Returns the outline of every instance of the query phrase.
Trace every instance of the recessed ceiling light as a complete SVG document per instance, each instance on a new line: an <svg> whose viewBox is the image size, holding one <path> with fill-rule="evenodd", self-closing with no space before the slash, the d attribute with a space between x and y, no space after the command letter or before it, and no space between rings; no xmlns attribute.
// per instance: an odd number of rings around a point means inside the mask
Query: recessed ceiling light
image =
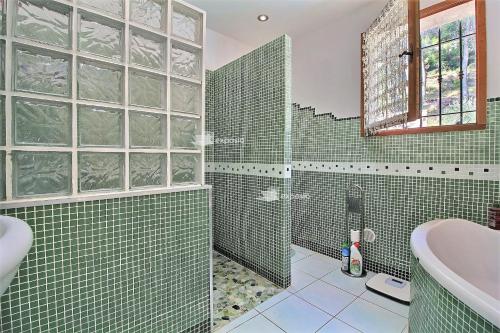
<svg viewBox="0 0 500 333"><path fill-rule="evenodd" d="M263 22L267 21L269 20L269 16L267 15L262 14L257 17L258 21Z"/></svg>

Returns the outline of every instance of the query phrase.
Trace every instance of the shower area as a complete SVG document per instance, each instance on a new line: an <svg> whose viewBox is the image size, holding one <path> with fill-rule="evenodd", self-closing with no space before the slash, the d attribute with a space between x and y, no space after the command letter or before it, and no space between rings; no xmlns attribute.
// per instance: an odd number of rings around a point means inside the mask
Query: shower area
<svg viewBox="0 0 500 333"><path fill-rule="evenodd" d="M214 324L216 330L289 286L290 280L291 209L290 204L291 178L291 41L288 36L283 36L206 75L206 139L209 143L206 147L206 164L205 175L206 183L212 185L212 203L214 306Z"/></svg>

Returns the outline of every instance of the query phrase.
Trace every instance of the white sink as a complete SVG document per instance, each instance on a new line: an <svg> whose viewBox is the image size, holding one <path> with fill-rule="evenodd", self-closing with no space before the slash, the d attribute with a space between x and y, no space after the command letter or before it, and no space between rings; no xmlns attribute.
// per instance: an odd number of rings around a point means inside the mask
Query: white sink
<svg viewBox="0 0 500 333"><path fill-rule="evenodd" d="M28 224L21 220L16 218L5 216L0 216L0 297L5 292L15 276L22 261L27 254L32 245L33 239L33 234L31 229Z"/></svg>

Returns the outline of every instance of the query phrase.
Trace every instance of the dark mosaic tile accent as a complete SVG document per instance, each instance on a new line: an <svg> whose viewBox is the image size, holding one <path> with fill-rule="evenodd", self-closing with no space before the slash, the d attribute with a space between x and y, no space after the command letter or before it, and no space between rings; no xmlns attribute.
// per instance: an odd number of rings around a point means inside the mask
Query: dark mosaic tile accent
<svg viewBox="0 0 500 333"><path fill-rule="evenodd" d="M291 41L289 37L283 36L234 61L218 70L207 73L206 106L206 131L214 134L215 144L206 149L206 162L258 163L263 164L291 164L291 128L292 124L291 99ZM282 287L287 287L290 283L290 179L211 173L206 173L206 183L213 185L213 215L214 247L232 259L252 269ZM280 200L268 202L257 199L262 196L262 191L275 190L280 194ZM235 139L240 141L232 144L216 143L222 139Z"/></svg>
<svg viewBox="0 0 500 333"><path fill-rule="evenodd" d="M293 243L339 259L339 249L345 238L345 190L351 184L358 184L366 190L366 225L377 233L376 243L367 244L365 260L368 269L377 272L384 272L407 280L410 276L410 248L409 243L411 232L420 224L436 218L462 218L486 225L487 208L500 200L500 183L496 181L425 178L402 176L388 176L364 174L330 173L300 171L292 170L292 197L301 197L306 199L292 201L292 239ZM395 163L483 163L500 164L500 102L489 102L488 107L488 129L483 131L439 133L402 136L361 138L359 132L359 120L333 121L327 117L314 117L313 109L295 106L293 116L293 161L361 162L365 161Z"/></svg>
<svg viewBox="0 0 500 333"><path fill-rule="evenodd" d="M252 309L283 290L279 287L251 270L242 266L219 253L215 252L213 256L214 302L214 330L218 329L224 326L231 321Z"/></svg>
<svg viewBox="0 0 500 333"><path fill-rule="evenodd" d="M411 333L428 333L432 332L447 333L500 333L500 329L482 317L439 284L418 262L416 258L412 255L412 291L413 299L410 305L409 320L409 328Z"/></svg>
<svg viewBox="0 0 500 333"><path fill-rule="evenodd" d="M147 333L156 332L179 333L194 327L196 333L210 332L210 299L209 295L210 271L210 260L209 190L196 190L192 191L24 208L0 210L1 215L14 216L26 221L34 231L34 244L7 293L1 297L0 310L0 332L5 333L100 332L104 333L113 332Z"/></svg>

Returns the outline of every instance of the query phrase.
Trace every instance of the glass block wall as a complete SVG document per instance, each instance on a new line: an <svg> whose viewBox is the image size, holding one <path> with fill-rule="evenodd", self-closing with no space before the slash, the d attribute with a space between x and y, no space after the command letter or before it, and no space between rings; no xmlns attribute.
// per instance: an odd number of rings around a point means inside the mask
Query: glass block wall
<svg viewBox="0 0 500 333"><path fill-rule="evenodd" d="M147 1L137 0L82 0L60 1L13 0L2 2L2 21L0 37L0 200L15 201L54 197L75 197L91 195L96 192L125 192L155 188L171 188L204 184L203 171L204 75L203 54L205 14L185 2L170 0Z"/></svg>
<svg viewBox="0 0 500 333"><path fill-rule="evenodd" d="M340 245L347 238L345 228L345 190L351 184L359 184L366 191L366 226L374 230L377 236L375 243L367 244L365 260L368 269L378 272L383 272L406 279L410 279L410 234L419 224L438 218L461 218L487 225L487 207L500 202L500 98L488 100L488 129L476 131L436 133L412 135L362 138L359 133L359 118L345 119L335 119L330 115L314 115L314 109L294 105L292 136L293 143L292 196L297 199L292 201L292 239L294 243L340 259Z"/></svg>
<svg viewBox="0 0 500 333"><path fill-rule="evenodd" d="M291 91L291 41L289 37L283 36L209 74L207 82L207 131L212 137L213 145L207 146L206 183L213 185L213 203L214 249L241 263L284 288L290 284L290 223Z"/></svg>

